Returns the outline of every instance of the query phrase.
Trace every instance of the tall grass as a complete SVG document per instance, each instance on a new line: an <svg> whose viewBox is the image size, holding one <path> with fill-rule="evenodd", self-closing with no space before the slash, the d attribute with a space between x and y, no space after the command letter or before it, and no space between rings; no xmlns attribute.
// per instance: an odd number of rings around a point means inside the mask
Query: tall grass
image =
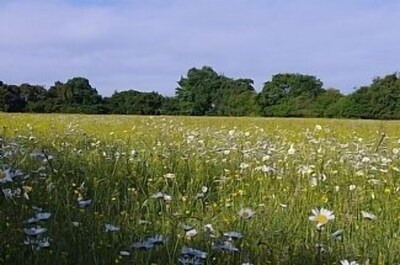
<svg viewBox="0 0 400 265"><path fill-rule="evenodd" d="M0 263L7 264L193 264L341 264L344 260L356 261L360 264L400 264L400 208L399 203L400 163L399 122L385 122L349 120L295 119L100 116L0 114L0 188ZM314 208L332 210L336 218L317 228L316 223L309 220ZM194 248L208 253L204 259L182 254L183 247ZM39 226L48 230L37 236L27 235L25 229ZM52 213L48 220L27 221L41 212ZM249 208L254 212L254 216L239 216L239 210ZM232 231L241 233L244 238L236 239L225 235ZM163 236L146 247L139 248L140 244L148 244L150 237ZM80 207L79 201L92 200L88 207ZM116 226L116 231L106 231L105 224ZM49 246L38 246L39 240L48 241ZM373 214L376 218L366 218L362 211ZM8 175L13 181L5 180Z"/></svg>

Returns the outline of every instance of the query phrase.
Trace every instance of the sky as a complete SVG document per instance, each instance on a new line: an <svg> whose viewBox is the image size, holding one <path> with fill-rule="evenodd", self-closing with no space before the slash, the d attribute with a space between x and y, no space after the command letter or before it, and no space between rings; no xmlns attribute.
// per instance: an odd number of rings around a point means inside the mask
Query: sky
<svg viewBox="0 0 400 265"><path fill-rule="evenodd" d="M89 79L91 84L102 96L110 96L113 92L131 89L142 91L156 91L164 95L174 95L178 80L192 67L212 66L218 73L234 78L249 78L254 80L256 90L260 91L264 83L279 73L298 73L314 75L324 82L325 88L336 88L346 94L361 86L370 84L373 78L400 71L400 0L229 0L29 0L0 0L0 80L9 84L29 83L43 85L48 88L56 81L66 82L70 78L81 76Z"/></svg>

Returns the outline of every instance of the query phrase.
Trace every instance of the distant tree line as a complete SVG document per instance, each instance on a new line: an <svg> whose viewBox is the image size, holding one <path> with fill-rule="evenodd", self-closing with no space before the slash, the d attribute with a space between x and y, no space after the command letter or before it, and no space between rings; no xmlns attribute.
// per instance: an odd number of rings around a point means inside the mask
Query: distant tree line
<svg viewBox="0 0 400 265"><path fill-rule="evenodd" d="M178 81L178 86L174 97L165 97L156 92L143 92L132 90L116 92L110 97L103 97L92 87L87 79L80 77L73 78L64 83L58 81L47 90L43 86L37 85L23 84L19 86L6 84L0 81L0 111L7 112L66 113L107 114L164 115L183 115L254 116L283 117L327 117L350 118L385 119L400 119L400 75L397 73L375 78L370 85L361 87L348 95L341 94L339 90L332 88L324 88L322 81L314 76L295 73L283 73L272 76L271 80L265 82L260 93L254 89L253 80L244 78L233 79L218 73L208 65L200 68L191 68L187 74Z"/></svg>

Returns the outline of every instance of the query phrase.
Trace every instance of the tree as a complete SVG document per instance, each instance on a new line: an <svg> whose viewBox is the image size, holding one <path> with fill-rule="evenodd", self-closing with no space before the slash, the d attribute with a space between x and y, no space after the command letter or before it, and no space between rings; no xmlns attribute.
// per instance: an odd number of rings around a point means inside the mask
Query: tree
<svg viewBox="0 0 400 265"><path fill-rule="evenodd" d="M328 88L315 99L312 109L316 117L337 117L341 116L340 109L336 111L333 106L339 102L344 97L340 92L339 90L331 88Z"/></svg>
<svg viewBox="0 0 400 265"><path fill-rule="evenodd" d="M221 86L221 80L225 78L218 75L210 66L205 66L200 69L192 68L187 72L187 77L182 77L178 83L179 87L176 90L176 96L180 104L181 112L182 114L191 115L204 115L212 111L215 106L216 93L217 93Z"/></svg>
<svg viewBox="0 0 400 265"><path fill-rule="evenodd" d="M182 114L191 115L221 115L236 116L255 115L258 111L256 97L257 95L254 89L252 79L233 79L217 73L209 66L205 66L200 69L194 68L190 69L186 77L182 77L180 81L178 82L179 86L176 90L176 97L179 103Z"/></svg>
<svg viewBox="0 0 400 265"><path fill-rule="evenodd" d="M163 100L160 112L161 112L162 115L178 115L180 112L180 108L178 99L175 97L164 97Z"/></svg>
<svg viewBox="0 0 400 265"><path fill-rule="evenodd" d="M254 82L250 79L239 79L235 80L230 78L224 78L221 87L218 91L213 114L225 116L240 116L257 115L258 111L257 98L257 94L253 86Z"/></svg>
<svg viewBox="0 0 400 265"><path fill-rule="evenodd" d="M309 108L315 99L317 97L324 92L323 84L320 80L313 76L307 75L285 73L287 74L278 74L273 76L271 81L267 81L264 85L261 93L259 94L258 101L260 105L262 115L267 116L306 116L313 115Z"/></svg>
<svg viewBox="0 0 400 265"><path fill-rule="evenodd" d="M42 86L36 85L32 85L25 83L20 86L20 96L23 97L26 102L25 111L28 112L44 112L45 110L45 101L47 96L47 92L45 88Z"/></svg>
<svg viewBox="0 0 400 265"><path fill-rule="evenodd" d="M26 103L25 98L21 96L20 89L18 86L14 85L7 85L2 82L1 81L0 92L0 109L1 111L12 112L23 112L25 108Z"/></svg>
<svg viewBox="0 0 400 265"><path fill-rule="evenodd" d="M371 85L367 86L363 86L350 95L348 97L348 104L344 112L344 117L361 118L383 118L385 119L400 118L400 76L395 72L394 74L389 74L382 78L378 77L374 79Z"/></svg>
<svg viewBox="0 0 400 265"><path fill-rule="evenodd" d="M125 114L148 115L156 115L160 114L164 98L159 94L155 92L146 93L133 90L127 90L129 91L117 92L114 93L111 98L106 99L106 104L112 113L119 114Z"/></svg>
<svg viewBox="0 0 400 265"><path fill-rule="evenodd" d="M96 109L101 108L102 101L102 97L98 93L96 89L92 87L87 79L80 77L76 77L69 80L64 84L58 81L49 89L48 94L48 99L46 103L47 107L50 112L56 111L63 112L71 112L94 113Z"/></svg>

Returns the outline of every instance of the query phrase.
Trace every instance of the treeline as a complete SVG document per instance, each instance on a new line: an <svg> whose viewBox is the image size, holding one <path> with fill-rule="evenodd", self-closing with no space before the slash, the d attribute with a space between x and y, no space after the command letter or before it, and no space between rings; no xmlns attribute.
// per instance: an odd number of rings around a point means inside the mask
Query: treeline
<svg viewBox="0 0 400 265"><path fill-rule="evenodd" d="M114 92L111 97L103 97L92 87L87 79L80 77L72 78L65 83L57 82L47 90L43 86L26 84L18 85L7 85L0 81L0 111L9 112L66 113L107 114L164 115L186 115L251 116L290 117L328 117L351 118L386 119L400 119L400 76L396 73L374 79L370 85L361 87L351 94L344 96L339 90L331 88L324 88L322 81L314 76L308 75L287 73L275 75L263 85L261 92L257 94L252 80L243 78L235 79L219 74L210 67L205 66L200 69L196 68L190 69L187 74L178 81L178 86L174 97L165 97L156 92L141 92L133 90Z"/></svg>

